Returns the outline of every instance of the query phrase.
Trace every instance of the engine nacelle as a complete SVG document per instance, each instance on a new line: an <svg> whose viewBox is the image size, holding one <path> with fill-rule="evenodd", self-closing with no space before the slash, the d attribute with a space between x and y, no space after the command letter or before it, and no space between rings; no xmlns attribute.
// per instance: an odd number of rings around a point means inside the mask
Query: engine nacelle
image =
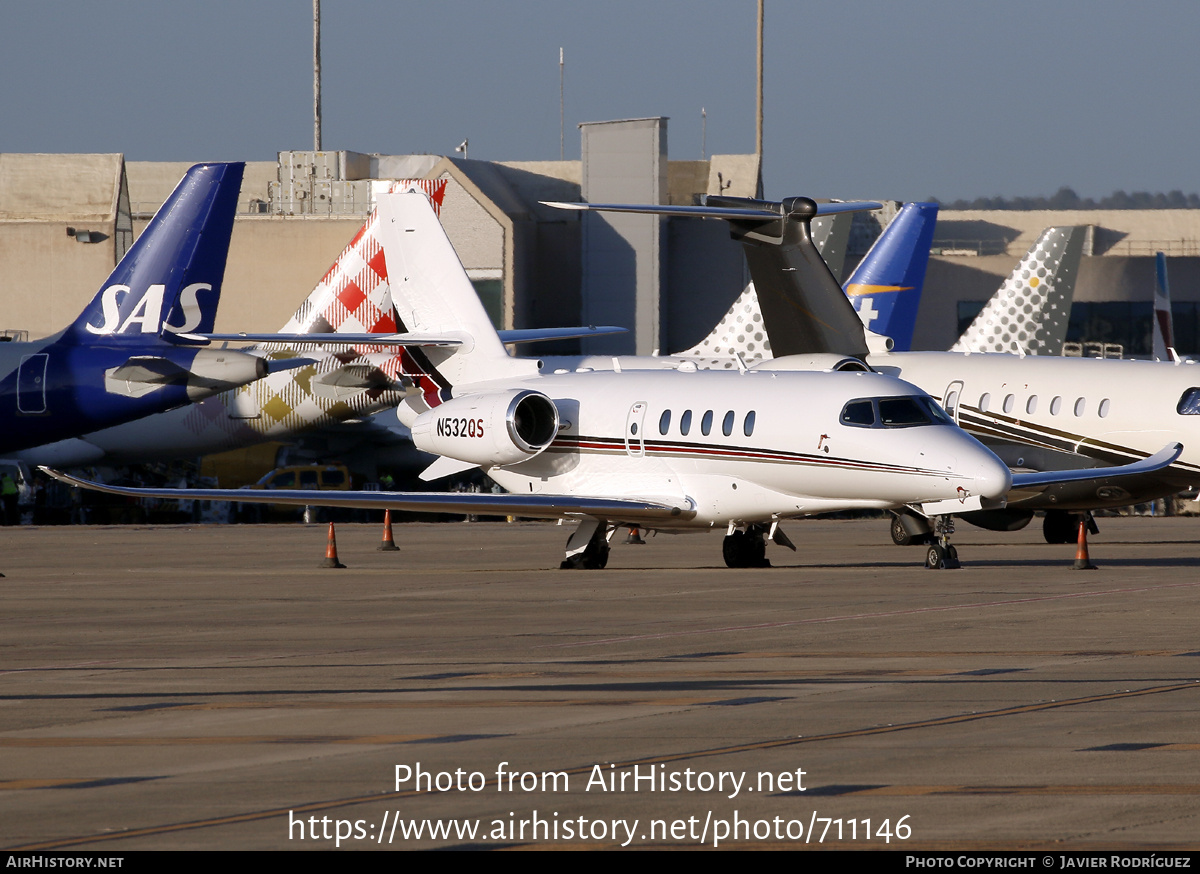
<svg viewBox="0 0 1200 874"><path fill-rule="evenodd" d="M455 398L419 415L411 427L412 439L418 449L482 466L506 466L533 458L552 443L560 428L557 408L548 396L534 390L511 390Z"/></svg>
<svg viewBox="0 0 1200 874"><path fill-rule="evenodd" d="M253 382L267 375L269 366L264 358L240 351L228 349L201 349L196 352L186 379L188 398L195 401Z"/></svg>

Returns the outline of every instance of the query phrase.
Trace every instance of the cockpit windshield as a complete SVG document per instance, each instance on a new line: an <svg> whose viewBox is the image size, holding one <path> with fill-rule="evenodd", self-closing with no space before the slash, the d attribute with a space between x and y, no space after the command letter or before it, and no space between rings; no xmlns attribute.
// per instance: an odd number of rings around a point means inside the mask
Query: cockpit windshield
<svg viewBox="0 0 1200 874"><path fill-rule="evenodd" d="M1184 415L1200 415L1200 388L1193 387L1186 390L1181 397L1177 407L1177 413Z"/></svg>
<svg viewBox="0 0 1200 874"><path fill-rule="evenodd" d="M927 396L903 396L887 398L857 399L847 403L843 409L840 418L842 424L855 427L891 428L954 424L952 420L933 399Z"/></svg>

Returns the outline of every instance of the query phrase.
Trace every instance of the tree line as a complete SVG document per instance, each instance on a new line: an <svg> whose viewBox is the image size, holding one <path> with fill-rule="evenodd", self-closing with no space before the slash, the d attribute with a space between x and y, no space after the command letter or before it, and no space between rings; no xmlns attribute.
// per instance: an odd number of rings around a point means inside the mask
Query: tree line
<svg viewBox="0 0 1200 874"><path fill-rule="evenodd" d="M1111 210L1134 209L1200 209L1200 194L1194 193L1186 195L1180 190L1173 190L1167 193L1134 192L1116 191L1111 195L1100 199L1082 198L1071 188L1063 186L1053 196L1021 197L981 197L971 200L961 199L951 202L943 202L934 197L929 200L939 203L942 209L957 210Z"/></svg>

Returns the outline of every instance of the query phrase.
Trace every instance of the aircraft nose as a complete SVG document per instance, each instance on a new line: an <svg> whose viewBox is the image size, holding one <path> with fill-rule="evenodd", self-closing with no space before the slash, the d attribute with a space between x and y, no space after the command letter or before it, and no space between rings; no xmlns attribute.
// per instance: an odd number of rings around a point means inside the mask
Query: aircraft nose
<svg viewBox="0 0 1200 874"><path fill-rule="evenodd" d="M988 499L1001 499L1008 493L1012 484L1012 475L1008 467L996 456L989 450L981 446L981 455L975 470L974 480L976 493Z"/></svg>

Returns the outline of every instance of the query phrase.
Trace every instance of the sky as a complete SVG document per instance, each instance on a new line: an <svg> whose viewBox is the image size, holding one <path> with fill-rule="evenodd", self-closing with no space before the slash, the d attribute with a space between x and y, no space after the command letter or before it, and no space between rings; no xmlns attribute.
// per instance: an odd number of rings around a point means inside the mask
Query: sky
<svg viewBox="0 0 1200 874"><path fill-rule="evenodd" d="M914 199L1049 195L1066 185L1085 198L1125 191L1200 191L1200 114L1194 110L1200 78L1200 4L1190 0L938 0L766 1L764 179L766 196ZM553 160L560 154L559 47L565 56L565 156L579 158L579 122L667 115L670 158L754 152L756 0L595 0L589 3L540 0L441 0L423 3L380 0L323 0L322 31L324 147L386 154L449 153L466 137L471 159ZM0 152L123 152L130 161L273 160L279 150L312 148L311 1L302 0L213 0L188 4L155 0L0 0Z"/></svg>

